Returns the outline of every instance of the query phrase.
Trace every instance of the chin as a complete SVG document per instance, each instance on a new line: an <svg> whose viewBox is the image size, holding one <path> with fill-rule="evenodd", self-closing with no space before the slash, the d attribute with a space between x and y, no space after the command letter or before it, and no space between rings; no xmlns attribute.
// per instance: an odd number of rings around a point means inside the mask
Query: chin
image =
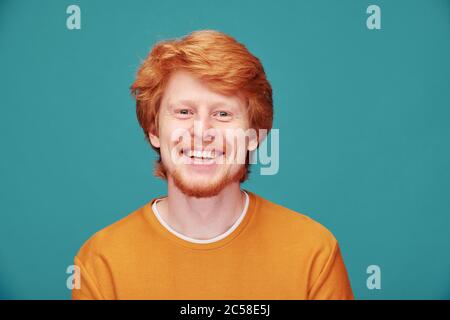
<svg viewBox="0 0 450 320"><path fill-rule="evenodd" d="M192 197L200 198L211 197L218 195L226 186L229 182L227 178L216 179L209 177L201 177L197 178L192 175L188 175L181 177L176 174L172 176L175 185L179 189L186 195Z"/></svg>
<svg viewBox="0 0 450 320"><path fill-rule="evenodd" d="M181 188L181 186L178 186L185 195L190 197L201 198L207 198L215 196L217 196L223 188L219 188L221 189L211 187L201 188L190 187L186 188Z"/></svg>
<svg viewBox="0 0 450 320"><path fill-rule="evenodd" d="M176 187L184 194L187 196L198 198L204 198L216 196L226 187L233 182L239 183L241 179L245 176L247 170L245 166L241 166L236 172L228 172L224 169L208 173L203 173L193 172L185 167L179 167L168 174Z"/></svg>

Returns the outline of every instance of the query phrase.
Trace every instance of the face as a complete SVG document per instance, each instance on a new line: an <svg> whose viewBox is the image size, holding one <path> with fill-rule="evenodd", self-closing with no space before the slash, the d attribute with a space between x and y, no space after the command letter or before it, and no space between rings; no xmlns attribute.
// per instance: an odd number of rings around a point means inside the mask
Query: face
<svg viewBox="0 0 450 320"><path fill-rule="evenodd" d="M153 146L160 149L162 163L166 170L168 178L168 183L172 183L188 196L201 197L210 197L216 195L228 184L239 181L245 173L245 159L247 152L256 149L258 140L253 136L242 139L242 133L249 128L246 100L239 96L226 96L211 90L202 82L186 71L176 71L171 75L162 99L158 115L158 132L148 134Z"/></svg>

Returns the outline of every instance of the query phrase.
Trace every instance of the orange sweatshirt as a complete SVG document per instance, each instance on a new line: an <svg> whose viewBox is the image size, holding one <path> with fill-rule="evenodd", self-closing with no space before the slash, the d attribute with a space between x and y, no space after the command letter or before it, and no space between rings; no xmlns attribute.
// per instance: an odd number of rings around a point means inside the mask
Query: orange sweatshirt
<svg viewBox="0 0 450 320"><path fill-rule="evenodd" d="M152 209L154 199L117 222L96 233L84 244L75 257L75 262L81 273L81 288L72 290L72 299L282 299L353 299L353 294L338 243L335 238L325 227L306 216L273 203L247 190L249 197L248 209L239 225L226 237L212 243L195 243L179 237L167 229L158 219Z"/></svg>

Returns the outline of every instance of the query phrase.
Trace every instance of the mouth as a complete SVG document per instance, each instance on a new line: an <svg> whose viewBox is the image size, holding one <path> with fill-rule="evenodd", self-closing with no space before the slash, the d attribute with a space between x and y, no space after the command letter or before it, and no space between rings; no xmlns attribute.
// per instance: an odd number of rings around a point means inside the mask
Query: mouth
<svg viewBox="0 0 450 320"><path fill-rule="evenodd" d="M183 157L187 160L187 164L212 165L211 164L216 164L216 160L224 154L222 151L214 149L212 150L198 150L188 149L184 148L186 149L181 149L180 154Z"/></svg>

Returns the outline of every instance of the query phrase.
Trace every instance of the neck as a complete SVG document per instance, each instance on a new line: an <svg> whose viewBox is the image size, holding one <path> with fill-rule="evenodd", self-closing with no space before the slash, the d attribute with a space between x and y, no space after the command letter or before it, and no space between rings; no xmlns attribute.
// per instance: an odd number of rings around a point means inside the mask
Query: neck
<svg viewBox="0 0 450 320"><path fill-rule="evenodd" d="M204 198L198 198L187 196L179 189L174 184L170 177L168 180L168 197L161 200L158 204L158 210L162 218L171 228L184 235L196 239L211 239L225 232L234 224L241 214L245 204L245 195L241 192L239 182L234 182L229 184L223 189L216 196Z"/></svg>

